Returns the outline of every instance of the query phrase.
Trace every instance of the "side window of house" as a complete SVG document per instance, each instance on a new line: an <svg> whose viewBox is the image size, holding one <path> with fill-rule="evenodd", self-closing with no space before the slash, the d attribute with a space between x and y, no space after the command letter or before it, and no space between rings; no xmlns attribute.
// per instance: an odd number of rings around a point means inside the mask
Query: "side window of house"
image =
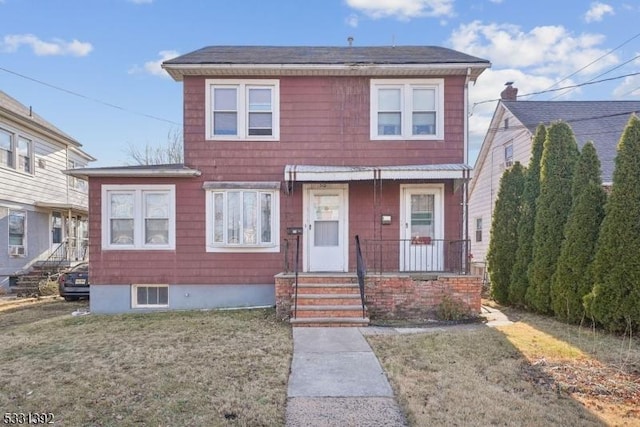
<svg viewBox="0 0 640 427"><path fill-rule="evenodd" d="M279 191L275 189L248 188L207 188L206 201L207 250L211 252L254 251L274 252L279 250L279 223L278 219Z"/></svg>
<svg viewBox="0 0 640 427"><path fill-rule="evenodd" d="M102 188L102 249L107 250L158 250L175 249L175 187L171 185L128 186L108 185Z"/></svg>
<svg viewBox="0 0 640 427"><path fill-rule="evenodd" d="M10 210L8 218L8 231L9 255L21 257L26 255L26 242L27 218L26 211L14 210Z"/></svg>
<svg viewBox="0 0 640 427"><path fill-rule="evenodd" d="M33 143L31 139L15 134L4 129L0 129L0 166L11 168L29 174L33 174Z"/></svg>
<svg viewBox="0 0 640 427"><path fill-rule="evenodd" d="M206 138L212 140L279 140L279 80L207 80L207 105Z"/></svg>
<svg viewBox="0 0 640 427"><path fill-rule="evenodd" d="M444 138L444 79L421 79L401 80L371 79L371 139L378 140L408 139L431 140Z"/></svg>
<svg viewBox="0 0 640 427"><path fill-rule="evenodd" d="M514 159L513 156L514 155L513 150L513 145L514 144L510 143L505 146L504 151L504 161L505 167L511 167L513 164Z"/></svg>
<svg viewBox="0 0 640 427"><path fill-rule="evenodd" d="M481 217L477 217L476 220L475 240L477 242L482 242L482 234L483 222Z"/></svg>
<svg viewBox="0 0 640 427"><path fill-rule="evenodd" d="M85 193L88 191L87 181L83 180L83 179L72 176L68 176L68 182L69 188ZM73 160L69 160L67 165L68 169L73 169L86 167L86 164L82 164Z"/></svg>

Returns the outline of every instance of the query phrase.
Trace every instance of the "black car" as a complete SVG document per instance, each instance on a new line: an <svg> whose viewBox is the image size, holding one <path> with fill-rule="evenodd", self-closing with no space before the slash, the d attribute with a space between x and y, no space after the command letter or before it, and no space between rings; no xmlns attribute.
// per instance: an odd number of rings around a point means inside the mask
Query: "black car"
<svg viewBox="0 0 640 427"><path fill-rule="evenodd" d="M60 273L58 280L59 290L59 294L67 301L75 301L82 297L89 297L90 284L89 279L89 267L88 263L81 263L65 271Z"/></svg>

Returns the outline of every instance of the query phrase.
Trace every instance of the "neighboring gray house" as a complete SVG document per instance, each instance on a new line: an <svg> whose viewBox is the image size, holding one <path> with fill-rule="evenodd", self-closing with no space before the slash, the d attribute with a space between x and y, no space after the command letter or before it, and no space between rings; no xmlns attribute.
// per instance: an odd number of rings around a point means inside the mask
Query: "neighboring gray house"
<svg viewBox="0 0 640 427"><path fill-rule="evenodd" d="M543 124L548 127L552 122L563 121L570 125L580 148L588 141L593 141L601 163L603 185L611 186L617 145L623 131L631 115L640 112L640 101L516 101L517 90L509 84L497 106L474 167L469 196L469 222L471 241L471 273L485 275L486 255L488 249L493 210L499 188L500 179L505 169L517 161L527 167L531 154L532 139L539 124Z"/></svg>
<svg viewBox="0 0 640 427"><path fill-rule="evenodd" d="M12 278L27 271L37 261L46 259L53 253L71 261L84 258L86 251L88 200L87 182L81 179L64 175L63 170L85 166L95 159L81 149L81 144L33 112L31 108L27 107L0 90L0 288L8 289Z"/></svg>

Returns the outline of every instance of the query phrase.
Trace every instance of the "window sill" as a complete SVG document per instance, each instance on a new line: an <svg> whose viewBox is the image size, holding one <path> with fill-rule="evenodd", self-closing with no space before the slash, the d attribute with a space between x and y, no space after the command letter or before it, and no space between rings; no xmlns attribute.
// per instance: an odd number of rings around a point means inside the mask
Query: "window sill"
<svg viewBox="0 0 640 427"><path fill-rule="evenodd" d="M206 248L206 252L213 253L280 253L280 245L275 245L273 246L209 246Z"/></svg>

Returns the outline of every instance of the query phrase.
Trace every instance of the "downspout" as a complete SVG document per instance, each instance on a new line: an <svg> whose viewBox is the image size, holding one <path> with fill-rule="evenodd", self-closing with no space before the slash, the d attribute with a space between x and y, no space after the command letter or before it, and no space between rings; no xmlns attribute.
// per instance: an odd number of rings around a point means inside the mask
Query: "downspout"
<svg viewBox="0 0 640 427"><path fill-rule="evenodd" d="M463 189L462 200L463 208L463 219L462 223L463 229L463 235L465 240L464 267L465 273L469 275L470 269L470 260L469 255L470 251L468 205L468 195L471 170L463 170ZM464 130L463 134L464 140L464 159L463 163L467 166L469 151L469 128L468 124L469 120L469 112L468 103L469 93L468 88L471 72L471 68L469 67L465 78L464 91Z"/></svg>

